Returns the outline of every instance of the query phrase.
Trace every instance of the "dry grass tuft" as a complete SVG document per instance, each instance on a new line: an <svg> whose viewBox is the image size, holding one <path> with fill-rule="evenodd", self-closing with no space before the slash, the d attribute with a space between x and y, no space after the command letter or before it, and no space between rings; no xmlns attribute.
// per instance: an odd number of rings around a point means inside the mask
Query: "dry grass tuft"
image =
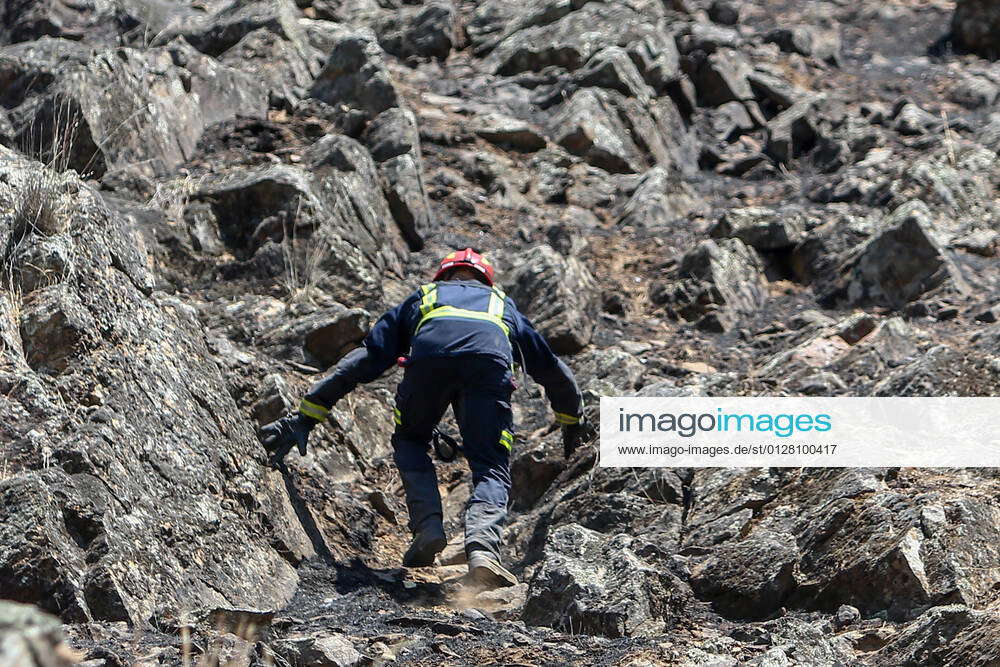
<svg viewBox="0 0 1000 667"><path fill-rule="evenodd" d="M285 227L281 248L286 271L283 282L290 302L312 302L319 283L326 275L322 268L322 263L332 249L317 229L307 236L300 238L298 222L300 217L302 201L300 196L293 221Z"/></svg>

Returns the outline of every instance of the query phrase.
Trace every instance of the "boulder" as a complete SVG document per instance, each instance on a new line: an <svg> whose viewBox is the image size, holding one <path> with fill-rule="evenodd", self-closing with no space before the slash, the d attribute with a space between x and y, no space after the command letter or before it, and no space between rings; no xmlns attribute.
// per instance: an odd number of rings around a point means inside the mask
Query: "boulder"
<svg viewBox="0 0 1000 667"><path fill-rule="evenodd" d="M974 354L967 354L946 345L935 345L911 362L903 364L880 376L870 392L875 396L987 396L996 391L997 378L988 372Z"/></svg>
<svg viewBox="0 0 1000 667"><path fill-rule="evenodd" d="M436 225L426 194L422 171L422 162L418 146L413 152L391 158L379 164L379 170L384 180L385 196L394 219L410 250L418 251L424 247L424 239L432 233Z"/></svg>
<svg viewBox="0 0 1000 667"><path fill-rule="evenodd" d="M704 240L682 258L676 280L660 285L653 294L654 301L667 306L682 319L696 322L698 327L709 331L720 332L731 329L739 318L754 314L766 299L763 275L764 267L757 253L738 239Z"/></svg>
<svg viewBox="0 0 1000 667"><path fill-rule="evenodd" d="M952 21L952 37L960 47L992 59L1000 57L1000 41L998 37L1000 33L1000 7L989 0L957 0Z"/></svg>
<svg viewBox="0 0 1000 667"><path fill-rule="evenodd" d="M358 308L352 309L342 308L333 312L323 312L310 326L304 338L303 347L307 357L314 359L325 367L332 366L349 351L360 344L368 332L371 316L367 311Z"/></svg>
<svg viewBox="0 0 1000 667"><path fill-rule="evenodd" d="M544 560L530 582L522 619L530 625L543 625L571 633L595 634L611 637L649 636L659 634L677 622L679 611L691 601L690 592L677 577L645 560L635 552L643 547L640 541L626 535L606 536L571 523L556 529L546 543Z"/></svg>
<svg viewBox="0 0 1000 667"><path fill-rule="evenodd" d="M260 28L247 34L219 57L219 61L232 68L250 74L255 80L263 82L268 92L270 106L291 109L305 97L322 62L322 54L301 38L298 42L292 42L265 28Z"/></svg>
<svg viewBox="0 0 1000 667"><path fill-rule="evenodd" d="M700 599L711 601L715 610L726 617L757 620L767 617L779 610L788 596L795 588L794 570L800 556L793 535L756 531L746 538L727 542L713 551L706 560L692 567L690 582L693 590Z"/></svg>
<svg viewBox="0 0 1000 667"><path fill-rule="evenodd" d="M579 69L596 53L606 47L629 43L656 32L649 15L657 10L650 6L648 14L621 4L585 3L573 12L575 3L567 2L544 3L536 9L533 5L522 10L525 16L519 20L503 35L485 61L486 66L499 75L511 75L527 71L536 72L553 65L571 71Z"/></svg>
<svg viewBox="0 0 1000 667"><path fill-rule="evenodd" d="M365 128L363 138L376 162L381 175L384 192L394 219L410 249L419 251L423 246L424 238L433 231L434 225L423 177L423 164L416 118L408 108L396 107L382 112Z"/></svg>
<svg viewBox="0 0 1000 667"><path fill-rule="evenodd" d="M299 11L292 0L224 0L209 6L209 11L195 15L185 23L181 31L186 41L205 54L215 57L220 56L253 32L263 29L291 43L298 50L308 42L298 21ZM168 31L155 36L159 43L172 38Z"/></svg>
<svg viewBox="0 0 1000 667"><path fill-rule="evenodd" d="M949 94L951 100L969 109L975 109L992 106L1000 95L1000 85L990 79L983 76L965 75L953 86Z"/></svg>
<svg viewBox="0 0 1000 667"><path fill-rule="evenodd" d="M992 664L1000 653L1000 614L994 611L972 609L962 604L950 604L931 608L895 636L882 648L873 655L876 659L897 664Z"/></svg>
<svg viewBox="0 0 1000 667"><path fill-rule="evenodd" d="M925 110L911 101L904 99L897 103L893 115L893 126L899 134L910 136L921 135L941 128L943 123L941 118Z"/></svg>
<svg viewBox="0 0 1000 667"><path fill-rule="evenodd" d="M0 601L0 664L8 665L12 667L69 667L78 663L81 657L73 652L64 642L61 624L58 618L42 612L31 606L4 601Z"/></svg>
<svg viewBox="0 0 1000 667"><path fill-rule="evenodd" d="M365 123L388 109L401 106L401 98L395 87L383 57L383 52L374 33L366 29L354 30L345 28L333 36L330 53L321 71L314 81L309 93L313 97L334 107L344 106L356 112Z"/></svg>
<svg viewBox="0 0 1000 667"><path fill-rule="evenodd" d="M498 113L489 113L477 117L473 130L476 134L491 143L502 147L527 152L538 151L546 146L546 140L541 130L526 122Z"/></svg>
<svg viewBox="0 0 1000 667"><path fill-rule="evenodd" d="M777 250L791 248L804 238L807 223L803 212L796 210L778 210L758 207L728 209L709 233L716 238L738 238L748 245L758 250Z"/></svg>
<svg viewBox="0 0 1000 667"><path fill-rule="evenodd" d="M744 41L739 31L733 28L704 22L695 22L688 26L677 39L680 51L686 55L696 56L699 52L703 54L712 54L723 48L737 50L744 46Z"/></svg>
<svg viewBox="0 0 1000 667"><path fill-rule="evenodd" d="M776 113L791 107L794 103L807 95L806 91L788 82L778 75L769 71L754 70L747 75L747 79L760 105L765 109Z"/></svg>
<svg viewBox="0 0 1000 667"><path fill-rule="evenodd" d="M752 70L747 62L738 52L728 48L721 48L701 60L691 74L697 93L699 105L713 107L732 101L751 101L754 96L747 77Z"/></svg>
<svg viewBox="0 0 1000 667"><path fill-rule="evenodd" d="M291 565L314 553L289 504L280 476L266 469L264 453L248 420L236 405L208 349L192 308L166 295L154 295L137 235L95 193L78 181L64 233L72 246L73 270L25 296L35 307L0 321L0 339L16 342L0 349L0 438L6 453L28 451L0 481L0 587L6 597L57 613L65 621L125 621L140 624L211 606L282 607L290 598L299 579ZM0 155L0 196L9 201L19 198L20 170L40 170L39 164L19 162L7 154ZM69 333L78 342L44 349L25 346L26 336L55 337ZM12 247L14 225L1 225L0 247ZM43 232L32 231L17 243L25 244Z"/></svg>
<svg viewBox="0 0 1000 667"><path fill-rule="evenodd" d="M615 46L604 49L593 55L582 68L575 73L575 79L581 86L607 88L618 92L628 97L633 97L645 102L651 98L653 92L646 83L627 52L620 47Z"/></svg>
<svg viewBox="0 0 1000 667"><path fill-rule="evenodd" d="M642 171L645 164L643 156L630 134L629 130L615 111L613 99L603 90L581 89L561 105L550 121L551 135L556 142L571 153L581 156L592 165L613 173L631 173Z"/></svg>
<svg viewBox="0 0 1000 667"><path fill-rule="evenodd" d="M263 118L267 108L267 92L261 81L248 74L223 66L181 42L142 51L134 49L95 50L73 42L44 38L38 41L0 49L0 77L19 92L9 117L18 145L40 147L37 157L91 175L101 176L114 169L126 169L150 176L164 173L191 158L206 127L240 116ZM109 98L104 92L108 90L117 91Z"/></svg>
<svg viewBox="0 0 1000 667"><path fill-rule="evenodd" d="M577 91L557 108L549 120L549 136L569 152L582 157L590 164L612 173L641 173L651 164L677 168L686 173L695 171L697 151L694 136L685 124L677 107L669 98L660 98L647 105L615 91L598 88L584 88Z"/></svg>
<svg viewBox="0 0 1000 667"><path fill-rule="evenodd" d="M356 649L350 639L342 634L333 633L320 636L294 637L280 640L276 647L278 654L291 665L306 667L354 667L364 663L364 657Z"/></svg>
<svg viewBox="0 0 1000 667"><path fill-rule="evenodd" d="M934 288L946 283L960 291L965 291L965 281L959 270L935 235L933 219L929 210L923 202L916 200L902 205L888 215L872 238L848 256L841 268L844 283L838 296L850 304L872 303L893 308L899 308Z"/></svg>
<svg viewBox="0 0 1000 667"><path fill-rule="evenodd" d="M766 127L765 152L779 163L786 165L813 148L819 138L819 133L814 116L815 99L807 98L798 101L769 121Z"/></svg>
<svg viewBox="0 0 1000 667"><path fill-rule="evenodd" d="M735 26L740 23L744 7L742 3L729 0L713 0L708 10L709 18L714 22L722 25Z"/></svg>
<svg viewBox="0 0 1000 667"><path fill-rule="evenodd" d="M635 190L617 213L619 225L651 233L661 232L673 228L687 219L690 214L705 209L705 201L678 175L663 167L654 167L643 174Z"/></svg>
<svg viewBox="0 0 1000 667"><path fill-rule="evenodd" d="M584 391L592 391L598 395L620 395L632 392L645 372L645 367L634 355L617 346L609 348L588 350L575 357L573 361L574 371Z"/></svg>
<svg viewBox="0 0 1000 667"><path fill-rule="evenodd" d="M654 34L628 44L628 54L645 81L658 96L670 91L675 91L684 75L680 65L680 56L675 41L671 35Z"/></svg>
<svg viewBox="0 0 1000 667"><path fill-rule="evenodd" d="M385 51L402 58L414 56L423 57L446 58L457 41L456 28L457 13L454 3L450 0L436 0L414 7L403 6L376 22L374 27L379 36L379 42Z"/></svg>
<svg viewBox="0 0 1000 667"><path fill-rule="evenodd" d="M407 253L402 237L394 226L389 202L381 188L378 168L365 148L347 136L328 134L305 151L301 166L280 165L230 169L205 177L191 196L191 201L210 204L223 242L238 258L251 261L273 251L275 242L289 241L278 253L277 267L269 268L273 278L285 277L290 292L317 287L329 291L339 302L350 302L362 295L381 295L385 271L399 271L399 259ZM247 277L242 264L232 268L241 277Z"/></svg>
<svg viewBox="0 0 1000 667"><path fill-rule="evenodd" d="M149 36L158 34L193 18L197 14L185 5L173 2L147 3L130 0L116 0L105 2L68 3L57 0L5 0L0 7L0 44L28 42L44 37L60 38L111 47L122 45L144 46Z"/></svg>
<svg viewBox="0 0 1000 667"><path fill-rule="evenodd" d="M580 351L590 342L595 326L594 315L597 311L598 297L595 280L583 263L575 257L564 257L547 245L540 245L519 257L513 269L503 275L504 288L534 325L537 330L545 336L553 350L558 354L570 354Z"/></svg>
<svg viewBox="0 0 1000 667"><path fill-rule="evenodd" d="M714 136L718 142L731 142L757 128L759 124L763 124L763 119L752 102L744 103L734 101L725 103L709 112L709 116ZM753 117L748 110L748 105L755 111Z"/></svg>

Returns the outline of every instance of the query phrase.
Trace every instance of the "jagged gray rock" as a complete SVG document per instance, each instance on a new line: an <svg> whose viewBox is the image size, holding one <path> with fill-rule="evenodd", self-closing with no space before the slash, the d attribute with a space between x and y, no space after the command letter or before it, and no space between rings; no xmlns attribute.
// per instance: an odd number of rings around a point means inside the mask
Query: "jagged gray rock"
<svg viewBox="0 0 1000 667"><path fill-rule="evenodd" d="M684 172L693 170L695 162L694 137L685 125L677 107L669 98L659 98L654 104L644 105L615 91L597 88L582 88L558 107L549 120L550 136L570 153L581 156L590 164L612 173L641 173L652 164L676 168Z"/></svg>
<svg viewBox="0 0 1000 667"><path fill-rule="evenodd" d="M807 223L804 215L801 211L784 209L777 210L758 207L729 209L710 232L713 237L733 237L738 238L748 245L759 250L775 250L792 247L803 239Z"/></svg>
<svg viewBox="0 0 1000 667"><path fill-rule="evenodd" d="M546 146L546 140L541 130L526 122L497 113L491 113L478 117L474 129L476 134L489 142L502 147L508 147L518 150L529 152L540 150Z"/></svg>
<svg viewBox="0 0 1000 667"><path fill-rule="evenodd" d="M840 60L841 41L838 31L829 29L825 30L805 24L786 28L778 28L765 35L765 41L776 43L784 51L796 53L806 56L811 56L831 64L839 64Z"/></svg>
<svg viewBox="0 0 1000 667"><path fill-rule="evenodd" d="M403 240L393 225L389 202L382 190L376 165L367 150L354 140L342 135L326 135L305 152L302 167L282 165L226 170L205 179L191 197L192 201L208 203L212 209L220 237L232 252L245 259L269 252L274 243L289 238L281 264L293 263L298 267L296 290L312 285L328 290L343 303L360 293L381 294L384 273L398 270L400 259L407 253ZM277 271L285 270L279 263Z"/></svg>
<svg viewBox="0 0 1000 667"><path fill-rule="evenodd" d="M209 12L196 14L184 24L181 33L189 43L202 52L214 57L220 56L253 32L263 29L289 41L295 48L301 48L307 41L298 20L299 13L293 0L225 0L209 5ZM160 41L169 39L172 35L168 32L156 36Z"/></svg>
<svg viewBox="0 0 1000 667"><path fill-rule="evenodd" d="M728 102L752 100L754 96L748 79L751 69L745 59L737 52L729 48L723 48L708 55L691 74L697 92L699 105L714 107Z"/></svg>
<svg viewBox="0 0 1000 667"><path fill-rule="evenodd" d="M813 115L815 99L807 98L798 101L768 122L766 129L766 137L765 152L779 163L790 164L793 160L809 150L816 144L819 134Z"/></svg>
<svg viewBox="0 0 1000 667"><path fill-rule="evenodd" d="M96 194L70 175L45 194L55 212L72 212L63 231L34 231L6 213L0 231L5 264L12 267L15 289L24 250L62 235L72 244L72 263L64 274L51 276L51 285L22 294L29 307L13 316L11 286L5 283L0 298L7 315L0 320L4 345L0 352L0 434L14 450L24 452L0 483L0 585L8 598L40 605L67 621L167 619L211 604L279 607L289 600L298 580L292 565L313 552L294 515L278 475L264 468L264 451L228 393L219 369L212 361L192 309L175 299L151 293L152 281L139 250L141 243ZM25 196L25 177L42 167L18 160L5 150L0 153L0 197L9 202ZM43 348L26 340L28 334L53 335L73 332L58 345Z"/></svg>
<svg viewBox="0 0 1000 667"><path fill-rule="evenodd" d="M643 174L635 190L621 208L618 219L620 225L626 225L649 232L663 231L682 223L690 214L703 210L706 204L684 181L679 175L663 167L654 167Z"/></svg>
<svg viewBox="0 0 1000 667"><path fill-rule="evenodd" d="M959 269L936 238L933 229L932 214L923 202L916 200L905 204L893 211L881 224L876 236L848 256L841 270L845 283L841 290L846 301L850 303L873 303L896 308L947 282L953 288L963 292L966 288L964 279Z"/></svg>
<svg viewBox="0 0 1000 667"><path fill-rule="evenodd" d="M885 646L875 655L885 663L900 664L922 664L977 663L988 664L995 661L1000 653L1000 643L997 639L1000 626L1000 613L971 609L961 604L951 604L931 608Z"/></svg>
<svg viewBox="0 0 1000 667"><path fill-rule="evenodd" d="M613 98L604 90L584 89L577 92L561 106L550 122L551 132L555 141L572 153L583 157L592 165L613 173L641 171L644 164L643 156L613 106Z"/></svg>
<svg viewBox="0 0 1000 667"><path fill-rule="evenodd" d="M548 245L540 245L518 258L514 268L501 277L505 289L558 354L571 354L582 349L590 342L595 324L593 316L597 309L597 293L594 278L582 262L574 257L563 257Z"/></svg>
<svg viewBox="0 0 1000 667"><path fill-rule="evenodd" d="M354 667L363 663L363 657L348 638L340 633L327 635L284 639L278 645L279 654L292 665L297 665L315 667Z"/></svg>
<svg viewBox="0 0 1000 667"><path fill-rule="evenodd" d="M424 238L432 232L435 225L425 190L422 169L423 165L416 118L409 109L397 107L382 112L366 128L363 138L376 162L383 180L385 195L394 219L411 249L418 250L423 247Z"/></svg>
<svg viewBox="0 0 1000 667"><path fill-rule="evenodd" d="M388 109L401 106L401 99L393 83L384 60L382 51L373 32L367 29L357 30L345 29L334 35L329 56L322 70L316 78L309 92L312 97L334 106L345 105L360 114L365 121L369 121Z"/></svg>
<svg viewBox="0 0 1000 667"><path fill-rule="evenodd" d="M763 281L764 267L757 253L738 239L703 240L681 259L677 279L658 286L652 297L656 303L667 304L679 316L688 321L695 321L698 327L710 331L720 332L730 329L739 318L754 313L766 300Z"/></svg>
<svg viewBox="0 0 1000 667"><path fill-rule="evenodd" d="M80 173L101 176L109 170L125 169L147 175L162 174L191 158L206 127L238 116L264 117L267 106L267 92L262 83L248 74L221 65L182 42L143 51L135 49L98 50L70 41L47 38L0 49L0 76L22 91L9 116L17 145L38 147L46 162L55 159ZM117 93L109 99L103 91L114 89Z"/></svg>
<svg viewBox="0 0 1000 667"><path fill-rule="evenodd" d="M776 612L795 588L794 569L801 557L792 535L757 531L745 539L728 542L714 551L704 562L692 567L691 587L700 599L711 600L715 609L724 616L735 618L762 619Z"/></svg>
<svg viewBox="0 0 1000 667"><path fill-rule="evenodd" d="M416 7L404 7L390 13L384 18L378 21L375 27L381 45L387 52L403 58L411 56L446 58L457 40L457 13L454 3L450 0L434 0Z"/></svg>
<svg viewBox="0 0 1000 667"><path fill-rule="evenodd" d="M524 17L514 23L511 30L503 35L484 62L495 74L510 75L526 71L538 71L553 65L572 71L581 68L590 57L602 49L622 43L627 44L655 32L655 26L649 22L650 14L655 15L657 8L654 3L648 3L646 15L625 5L588 2L577 8L570 2L554 2L536 9L532 6L525 7Z"/></svg>
<svg viewBox="0 0 1000 667"><path fill-rule="evenodd" d="M526 623L552 627L568 632L580 632L611 637L646 636L659 633L676 621L676 613L691 601L690 592L677 577L648 563L637 553L643 546L639 540L625 535L608 537L574 524L557 528L550 536L542 566L531 580L522 617Z"/></svg>

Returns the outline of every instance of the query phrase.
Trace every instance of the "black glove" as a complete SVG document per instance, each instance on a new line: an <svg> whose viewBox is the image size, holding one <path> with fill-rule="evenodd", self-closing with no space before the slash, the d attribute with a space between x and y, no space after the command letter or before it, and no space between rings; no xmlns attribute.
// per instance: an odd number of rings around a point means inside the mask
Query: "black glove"
<svg viewBox="0 0 1000 667"><path fill-rule="evenodd" d="M563 436L564 459L569 459L584 440L588 440L594 436L595 430L585 418L582 414L579 422L575 424L567 424L562 426Z"/></svg>
<svg viewBox="0 0 1000 667"><path fill-rule="evenodd" d="M270 452L272 465L278 466L282 464L285 456L290 452L293 446L297 446L300 455L305 456L309 433L318 422L301 414L290 414L263 427L260 432L260 438L265 449Z"/></svg>

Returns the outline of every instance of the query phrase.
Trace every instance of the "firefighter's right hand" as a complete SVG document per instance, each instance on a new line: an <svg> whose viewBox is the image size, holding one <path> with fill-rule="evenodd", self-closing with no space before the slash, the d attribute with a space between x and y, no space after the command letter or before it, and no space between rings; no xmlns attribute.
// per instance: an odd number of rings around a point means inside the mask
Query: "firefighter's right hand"
<svg viewBox="0 0 1000 667"><path fill-rule="evenodd" d="M301 414L290 414L263 427L260 432L260 438L264 447L271 455L271 464L276 467L282 464L285 456L290 452L293 446L297 446L300 455L305 456L309 434L317 422Z"/></svg>

